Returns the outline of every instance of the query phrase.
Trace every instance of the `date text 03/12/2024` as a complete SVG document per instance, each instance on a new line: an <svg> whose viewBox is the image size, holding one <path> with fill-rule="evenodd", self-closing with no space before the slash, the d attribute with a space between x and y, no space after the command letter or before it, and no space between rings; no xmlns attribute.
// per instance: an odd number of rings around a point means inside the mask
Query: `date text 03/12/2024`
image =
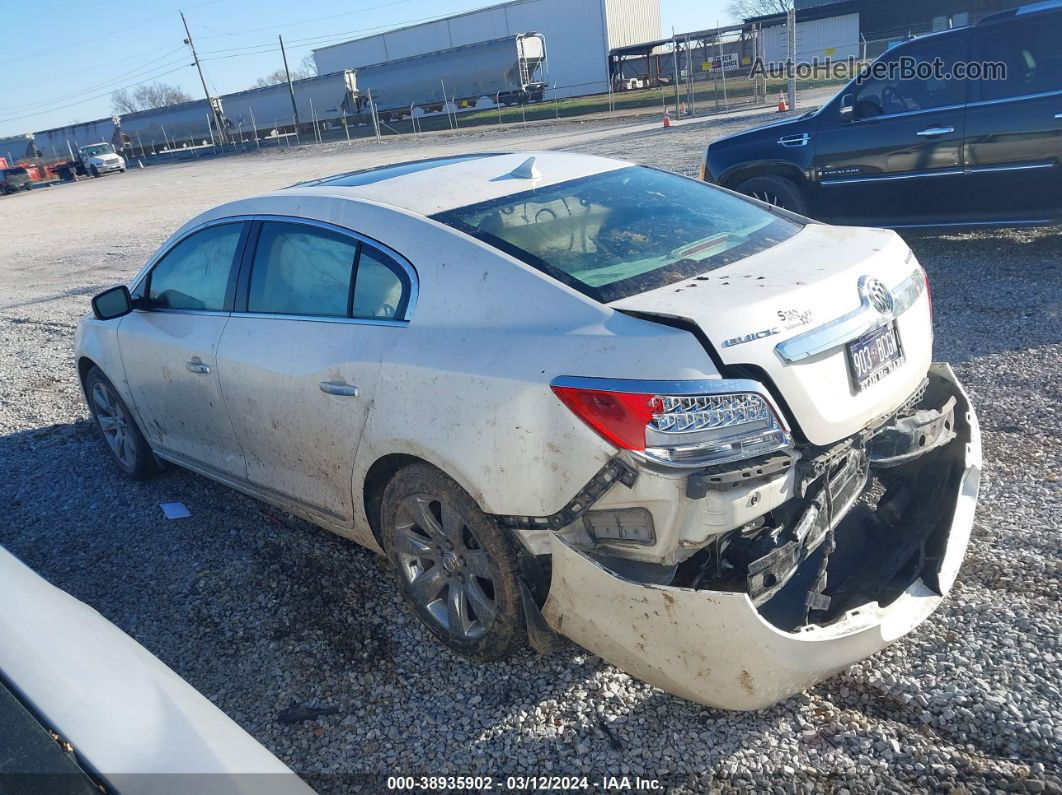
<svg viewBox="0 0 1062 795"><path fill-rule="evenodd" d="M526 791L530 790L567 791L662 791L665 785L658 779L624 775L606 775L595 778L580 776L529 775L500 777L486 776L393 776L387 778L387 789L391 791L444 791L470 789L478 791Z"/></svg>

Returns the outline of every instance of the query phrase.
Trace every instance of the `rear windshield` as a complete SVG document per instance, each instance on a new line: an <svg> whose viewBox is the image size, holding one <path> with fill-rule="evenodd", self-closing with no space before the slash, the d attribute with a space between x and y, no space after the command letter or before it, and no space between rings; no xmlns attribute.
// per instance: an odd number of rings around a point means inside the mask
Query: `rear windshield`
<svg viewBox="0 0 1062 795"><path fill-rule="evenodd" d="M801 225L704 183L652 168L634 166L528 191L434 215L435 219L487 242L601 302L611 302L705 273L780 243L800 231Z"/></svg>
<svg viewBox="0 0 1062 795"><path fill-rule="evenodd" d="M10 168L4 170L4 176L20 176L28 174L25 168Z"/></svg>

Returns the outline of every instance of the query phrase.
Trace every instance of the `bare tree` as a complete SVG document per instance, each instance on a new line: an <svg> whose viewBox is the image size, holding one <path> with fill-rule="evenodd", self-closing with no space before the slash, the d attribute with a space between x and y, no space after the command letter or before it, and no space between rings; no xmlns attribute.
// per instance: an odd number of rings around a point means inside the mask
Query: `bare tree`
<svg viewBox="0 0 1062 795"><path fill-rule="evenodd" d="M111 100L113 111L118 114L127 113L179 104L189 101L193 98L177 86L162 82L156 82L139 86L131 91L124 89L113 92Z"/></svg>
<svg viewBox="0 0 1062 795"><path fill-rule="evenodd" d="M728 7L729 14L736 20L742 20L747 18L770 15L781 13L786 13L793 8L793 0L732 0Z"/></svg>
<svg viewBox="0 0 1062 795"><path fill-rule="evenodd" d="M287 83L287 77L285 70L281 68L263 77L258 78L251 88L258 88ZM291 80L300 80L312 76L312 73L300 68L291 69Z"/></svg>
<svg viewBox="0 0 1062 795"><path fill-rule="evenodd" d="M121 89L112 93L111 102L113 112L118 115L135 112L140 109L128 89Z"/></svg>
<svg viewBox="0 0 1062 795"><path fill-rule="evenodd" d="M300 63L300 68L307 73L307 76L316 76L318 73L317 65L312 53L312 52L303 57Z"/></svg>

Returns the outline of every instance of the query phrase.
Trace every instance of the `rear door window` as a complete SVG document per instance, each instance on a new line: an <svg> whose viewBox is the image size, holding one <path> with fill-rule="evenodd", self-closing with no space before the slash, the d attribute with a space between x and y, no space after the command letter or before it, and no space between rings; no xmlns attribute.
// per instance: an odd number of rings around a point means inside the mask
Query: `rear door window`
<svg viewBox="0 0 1062 795"><path fill-rule="evenodd" d="M967 81L951 77L955 64L966 60L969 38L965 31L902 46L884 56L874 64L874 69L881 71L881 78L873 75L855 83L855 115L861 119L960 105L966 102ZM904 75L904 71L923 70L931 75L927 79L913 78ZM938 58L943 70L938 74L932 67Z"/></svg>
<svg viewBox="0 0 1062 795"><path fill-rule="evenodd" d="M983 30L975 30L974 46L975 58L979 61L1005 64L1007 77L1001 80L983 80L979 82L980 100L996 100L1062 90L1062 13L1052 13L1021 24L995 25Z"/></svg>
<svg viewBox="0 0 1062 795"><path fill-rule="evenodd" d="M404 318L410 295L410 279L408 273L391 257L367 245L363 244L357 265L352 312L353 318L391 320Z"/></svg>
<svg viewBox="0 0 1062 795"><path fill-rule="evenodd" d="M327 317L348 317L353 271L358 249L357 240L332 231L303 224L268 222L262 224L251 270L247 308L248 312Z"/></svg>
<svg viewBox="0 0 1062 795"><path fill-rule="evenodd" d="M147 298L152 309L225 311L234 257L238 248L244 224L237 222L212 226L191 235L174 246L152 269L147 285Z"/></svg>

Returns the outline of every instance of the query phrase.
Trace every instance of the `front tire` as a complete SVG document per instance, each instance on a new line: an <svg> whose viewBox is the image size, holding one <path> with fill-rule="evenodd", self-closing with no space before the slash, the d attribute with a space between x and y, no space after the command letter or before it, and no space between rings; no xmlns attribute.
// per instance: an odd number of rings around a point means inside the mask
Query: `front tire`
<svg viewBox="0 0 1062 795"><path fill-rule="evenodd" d="M85 378L85 391L92 416L104 442L112 457L124 474L134 480L148 479L159 471L151 449L138 427L132 414L111 383L98 367L92 366Z"/></svg>
<svg viewBox="0 0 1062 795"><path fill-rule="evenodd" d="M801 215L806 216L809 210L807 198L800 186L791 179L778 175L769 174L752 178L742 183L736 188L737 192L750 196L766 203Z"/></svg>
<svg viewBox="0 0 1062 795"><path fill-rule="evenodd" d="M90 168L90 172L92 177L96 178L100 177L100 173L97 167L93 165Z"/></svg>
<svg viewBox="0 0 1062 795"><path fill-rule="evenodd" d="M455 482L431 465L411 464L398 472L386 486L381 505L381 537L402 595L424 625L450 649L477 662L505 659L525 645L527 637L519 580L516 546L491 517L481 511L469 495Z"/></svg>

